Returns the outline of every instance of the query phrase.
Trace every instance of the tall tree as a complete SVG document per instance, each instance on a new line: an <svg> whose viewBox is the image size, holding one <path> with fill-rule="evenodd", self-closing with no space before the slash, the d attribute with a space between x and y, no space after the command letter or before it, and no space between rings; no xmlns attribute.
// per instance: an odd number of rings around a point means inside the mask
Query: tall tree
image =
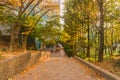
<svg viewBox="0 0 120 80"><path fill-rule="evenodd" d="M99 54L98 61L101 62L103 61L103 57L104 49L104 15L105 17L104 12L104 0L97 0L99 10L100 14L100 18L99 29Z"/></svg>
<svg viewBox="0 0 120 80"><path fill-rule="evenodd" d="M13 0L15 1L11 0L7 0L9 1L3 1L5 2L1 3L0 4L10 9L17 14L14 15L17 17L15 22L13 26L11 28L11 34L10 47L10 51L12 51L14 47L15 39L17 38L21 28L21 26L29 16L34 15L32 16L36 15L40 15L39 16L38 20L36 20L36 24L39 22L40 18L46 14L51 8L52 7L54 6L50 5L41 5L41 4L43 0ZM47 3L46 4L50 3L46 1L43 1Z"/></svg>

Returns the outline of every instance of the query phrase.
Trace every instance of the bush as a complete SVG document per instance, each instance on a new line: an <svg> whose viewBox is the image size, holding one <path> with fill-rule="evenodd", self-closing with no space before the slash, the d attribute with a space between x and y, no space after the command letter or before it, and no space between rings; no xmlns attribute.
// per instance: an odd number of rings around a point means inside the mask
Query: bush
<svg viewBox="0 0 120 80"><path fill-rule="evenodd" d="M73 56L73 52L72 49L66 49L65 51L68 56L68 57L72 57Z"/></svg>
<svg viewBox="0 0 120 80"><path fill-rule="evenodd" d="M64 44L63 47L64 45L64 49L66 53L68 56L69 57L75 56L73 55L73 51L70 45Z"/></svg>

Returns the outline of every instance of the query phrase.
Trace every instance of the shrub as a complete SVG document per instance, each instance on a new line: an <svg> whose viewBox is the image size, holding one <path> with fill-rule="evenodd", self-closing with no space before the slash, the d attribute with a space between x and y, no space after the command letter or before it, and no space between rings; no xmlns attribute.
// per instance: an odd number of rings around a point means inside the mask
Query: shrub
<svg viewBox="0 0 120 80"><path fill-rule="evenodd" d="M72 57L73 55L73 51L70 45L66 44L62 45L64 46L64 49L66 53L68 56L68 57Z"/></svg>

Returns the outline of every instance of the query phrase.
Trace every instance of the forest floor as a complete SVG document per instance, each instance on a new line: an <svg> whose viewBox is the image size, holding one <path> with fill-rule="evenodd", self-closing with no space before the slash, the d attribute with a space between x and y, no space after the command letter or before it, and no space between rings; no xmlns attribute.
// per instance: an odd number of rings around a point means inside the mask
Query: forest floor
<svg viewBox="0 0 120 80"><path fill-rule="evenodd" d="M120 76L120 56L114 56L114 59L108 60L109 61L99 62L92 63L104 69L109 71L110 72L119 76Z"/></svg>

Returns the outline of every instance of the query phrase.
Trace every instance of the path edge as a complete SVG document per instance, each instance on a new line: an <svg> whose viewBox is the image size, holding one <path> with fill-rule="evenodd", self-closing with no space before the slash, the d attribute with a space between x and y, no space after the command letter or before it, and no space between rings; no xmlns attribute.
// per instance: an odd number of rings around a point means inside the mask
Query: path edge
<svg viewBox="0 0 120 80"><path fill-rule="evenodd" d="M99 73L108 80L120 80L120 77L110 72L99 67L95 65L85 61L85 60L82 59L76 56L73 57L87 66L94 71Z"/></svg>

